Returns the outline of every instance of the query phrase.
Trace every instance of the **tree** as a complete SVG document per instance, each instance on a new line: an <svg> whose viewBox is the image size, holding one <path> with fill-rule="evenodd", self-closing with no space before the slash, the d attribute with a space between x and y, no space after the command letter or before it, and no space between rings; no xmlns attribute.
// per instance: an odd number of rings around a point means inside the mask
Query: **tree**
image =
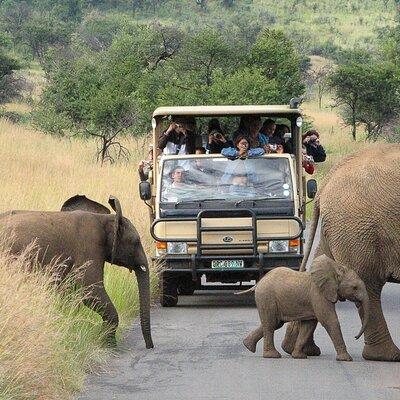
<svg viewBox="0 0 400 400"><path fill-rule="evenodd" d="M301 56L296 52L292 43L282 32L269 29L265 29L259 36L251 50L251 59L252 65L261 69L267 79L275 79L280 89L280 95L278 101L284 103L288 103L290 98L298 96L304 93L305 88L302 81L300 68L301 62Z"/></svg>
<svg viewBox="0 0 400 400"><path fill-rule="evenodd" d="M67 45L68 43L71 32L72 26L49 15L35 13L30 16L30 18L25 21L20 32L21 40L27 44L30 48L34 57L38 59L42 63L44 62L44 58L47 51L50 47L58 46L62 47Z"/></svg>
<svg viewBox="0 0 400 400"><path fill-rule="evenodd" d="M308 76L310 80L312 86L315 88L318 100L320 110L322 106L322 98L326 91L329 86L327 78L332 68L328 65L323 65L321 66L317 66L313 68L308 72Z"/></svg>
<svg viewBox="0 0 400 400"><path fill-rule="evenodd" d="M367 140L376 140L382 133L382 129L389 123L399 117L400 107L400 101L399 97L400 87L400 70L392 65L379 62L371 65L367 65L364 69L364 76L368 83L363 91L359 109L358 120L364 125L367 132Z"/></svg>
<svg viewBox="0 0 400 400"><path fill-rule="evenodd" d="M0 104L5 102L19 95L22 81L18 78L15 77L14 72L22 67L18 62L18 61L8 55L3 46L2 47L0 43Z"/></svg>
<svg viewBox="0 0 400 400"><path fill-rule="evenodd" d="M232 58L233 50L227 42L222 38L220 33L213 29L205 29L192 36L188 36L184 42L174 64L177 76L182 76L186 82L188 77L191 84L211 86L212 82L213 71L218 68L233 68L233 60Z"/></svg>
<svg viewBox="0 0 400 400"><path fill-rule="evenodd" d="M367 131L367 139L375 140L380 134L383 127L398 115L400 107L398 93L400 86L399 71L396 67L389 63L376 62L369 64L365 64L353 63L339 66L329 77L329 85L335 92L335 106L340 107L342 116L345 123L351 126L353 139L356 140L356 130L358 125L363 124Z"/></svg>
<svg viewBox="0 0 400 400"><path fill-rule="evenodd" d="M173 32L159 30L153 26L138 26L130 34L122 33L114 38L110 46L102 52L94 53L66 51L53 53L46 68L49 82L44 92L42 102L35 121L43 127L62 134L66 133L67 120L70 121L71 129L81 135L95 137L99 142L98 159L102 162L108 161L114 162L117 158L127 156L127 151L118 140L119 135L137 132L138 114L138 104L143 104L144 89L141 83L144 77L153 76L163 65L164 61L168 59L169 51L173 52L174 42L169 37ZM62 127L52 124L46 124L45 112L49 110L49 120L56 113L62 116ZM147 115L148 124L152 115ZM148 95L157 96L155 92Z"/></svg>
<svg viewBox="0 0 400 400"><path fill-rule="evenodd" d="M275 80L268 80L264 75L261 69L245 67L226 76L221 69L215 72L213 78L213 84L210 89L210 96L213 104L269 104L274 103L279 94L279 90Z"/></svg>

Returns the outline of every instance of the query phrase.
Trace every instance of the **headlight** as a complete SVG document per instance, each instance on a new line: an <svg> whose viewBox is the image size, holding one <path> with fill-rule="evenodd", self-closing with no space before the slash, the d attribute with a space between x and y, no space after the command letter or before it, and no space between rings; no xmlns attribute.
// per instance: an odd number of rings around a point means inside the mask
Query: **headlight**
<svg viewBox="0 0 400 400"><path fill-rule="evenodd" d="M167 253L170 254L187 254L187 243L183 242L167 242Z"/></svg>
<svg viewBox="0 0 400 400"><path fill-rule="evenodd" d="M269 244L269 252L274 253L289 252L289 241L287 240L279 240L275 241L270 241Z"/></svg>

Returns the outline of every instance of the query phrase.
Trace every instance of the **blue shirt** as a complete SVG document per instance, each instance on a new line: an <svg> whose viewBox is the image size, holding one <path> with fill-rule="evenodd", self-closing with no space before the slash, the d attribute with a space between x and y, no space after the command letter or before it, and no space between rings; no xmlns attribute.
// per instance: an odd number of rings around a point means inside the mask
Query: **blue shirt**
<svg viewBox="0 0 400 400"><path fill-rule="evenodd" d="M226 157L237 157L239 156L239 152L236 148L232 147L230 147L222 149L221 154ZM260 147L255 147L257 148L250 148L248 151L248 157L254 157L261 156L265 153L264 149Z"/></svg>
<svg viewBox="0 0 400 400"><path fill-rule="evenodd" d="M260 146L263 146L269 143L269 140L267 136L261 133L259 133L258 136L258 141Z"/></svg>

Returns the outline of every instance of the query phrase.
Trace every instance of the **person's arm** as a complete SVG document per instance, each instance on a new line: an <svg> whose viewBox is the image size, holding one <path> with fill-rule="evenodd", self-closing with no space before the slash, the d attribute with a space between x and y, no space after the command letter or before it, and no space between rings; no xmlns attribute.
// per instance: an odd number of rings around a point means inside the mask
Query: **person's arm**
<svg viewBox="0 0 400 400"><path fill-rule="evenodd" d="M229 158L236 157L240 154L239 153L236 149L232 147L227 147L229 148L223 148L221 152L222 155Z"/></svg>
<svg viewBox="0 0 400 400"><path fill-rule="evenodd" d="M139 163L138 168L138 173L141 181L147 181L149 176L148 172L145 172L144 170L144 166L145 164L143 160Z"/></svg>
<svg viewBox="0 0 400 400"><path fill-rule="evenodd" d="M169 135L164 132L160 135L157 147L162 150L166 147L167 143L169 140Z"/></svg>
<svg viewBox="0 0 400 400"><path fill-rule="evenodd" d="M257 148L250 148L248 151L248 156L251 157L261 156L265 154L265 153L264 149L260 147L255 147Z"/></svg>
<svg viewBox="0 0 400 400"><path fill-rule="evenodd" d="M167 130L162 133L159 138L157 147L162 150L164 149L169 141L174 141L174 130L175 124L173 123L171 123Z"/></svg>

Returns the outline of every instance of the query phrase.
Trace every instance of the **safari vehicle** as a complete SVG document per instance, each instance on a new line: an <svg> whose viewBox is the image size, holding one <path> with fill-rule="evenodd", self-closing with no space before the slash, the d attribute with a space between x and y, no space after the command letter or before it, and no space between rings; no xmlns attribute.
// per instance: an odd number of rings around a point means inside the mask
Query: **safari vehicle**
<svg viewBox="0 0 400 400"><path fill-rule="evenodd" d="M301 111L294 100L290 105L164 107L155 109L152 122L154 143L153 164L148 181L140 183L140 196L150 208L151 234L155 241L155 260L163 260L165 266L160 276L161 302L162 306L176 306L179 294L190 294L199 289L230 289L244 287L241 283L257 280L270 270L278 266L286 266L298 271L303 255L303 235L306 207L306 194L312 199L316 194L316 180L306 181L302 166ZM190 116L199 119L219 118L223 119L234 118L238 121L242 115L255 115L285 122L291 129L290 137L292 153L268 154L259 157L243 159L229 159L219 154L157 155L156 150L158 137L168 125L171 116ZM178 190L171 190L171 173L179 166L184 175L185 185ZM208 285L209 281L222 284Z"/></svg>

